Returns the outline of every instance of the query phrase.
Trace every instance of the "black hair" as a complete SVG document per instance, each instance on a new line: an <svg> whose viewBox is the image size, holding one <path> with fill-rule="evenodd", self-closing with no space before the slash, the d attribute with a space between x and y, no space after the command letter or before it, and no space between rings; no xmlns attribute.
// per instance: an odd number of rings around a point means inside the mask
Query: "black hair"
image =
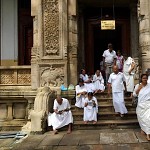
<svg viewBox="0 0 150 150"><path fill-rule="evenodd" d="M108 48L113 48L113 47L112 43L109 43L108 46Z"/></svg>
<svg viewBox="0 0 150 150"><path fill-rule="evenodd" d="M81 78L79 78L78 83L84 83L84 80Z"/></svg>
<svg viewBox="0 0 150 150"><path fill-rule="evenodd" d="M141 82L144 75L145 76L146 76L148 80L148 74L142 74L141 77Z"/></svg>
<svg viewBox="0 0 150 150"><path fill-rule="evenodd" d="M93 92L88 92L88 96L93 96Z"/></svg>

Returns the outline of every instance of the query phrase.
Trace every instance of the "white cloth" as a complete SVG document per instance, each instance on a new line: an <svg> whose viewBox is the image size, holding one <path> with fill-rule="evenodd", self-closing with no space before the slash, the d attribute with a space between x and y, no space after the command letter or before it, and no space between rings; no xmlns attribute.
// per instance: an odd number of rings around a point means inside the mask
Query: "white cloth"
<svg viewBox="0 0 150 150"><path fill-rule="evenodd" d="M93 79L94 85L96 90L102 90L102 92L105 88L104 84L104 80L102 75L100 72L100 76L97 76L96 73L93 77Z"/></svg>
<svg viewBox="0 0 150 150"><path fill-rule="evenodd" d="M98 106L97 99L93 96L91 100L90 101L87 97L85 100L86 101L84 102L89 104L85 107L84 108L84 113L83 120L86 121L97 121ZM93 101L95 101L96 105L96 107L93 107Z"/></svg>
<svg viewBox="0 0 150 150"><path fill-rule="evenodd" d="M117 73L119 74L111 73L109 78L108 83L112 84L112 92L122 92L124 88L123 81L125 81L125 79L123 73L119 72Z"/></svg>
<svg viewBox="0 0 150 150"><path fill-rule="evenodd" d="M116 64L120 70L121 69L123 68L123 56L117 56Z"/></svg>
<svg viewBox="0 0 150 150"><path fill-rule="evenodd" d="M83 79L84 82L88 80L89 80L89 78L87 74L83 75L84 74L80 74L80 78Z"/></svg>
<svg viewBox="0 0 150 150"><path fill-rule="evenodd" d="M73 119L71 111L70 110L65 112L64 112L61 114L56 114L55 112L48 116L48 126L52 126L53 128L53 130L55 130L67 125L71 123L73 123ZM63 100L61 105L59 105L56 99L55 99L53 108L58 110L59 111L65 110L66 109L70 109L70 105L67 99L63 98L62 98Z"/></svg>
<svg viewBox="0 0 150 150"><path fill-rule="evenodd" d="M150 76L149 74L147 83L150 83Z"/></svg>
<svg viewBox="0 0 150 150"><path fill-rule="evenodd" d="M123 91L121 92L114 92L112 93L113 97L113 104L115 111L115 112L119 112L121 114L126 114L127 112L127 108L126 110L124 99L124 95Z"/></svg>
<svg viewBox="0 0 150 150"><path fill-rule="evenodd" d="M94 85L94 83L86 83L85 86L86 84L87 93L91 92L94 93L96 89Z"/></svg>
<svg viewBox="0 0 150 150"><path fill-rule="evenodd" d="M87 88L85 84L84 85L80 87L79 85L76 86L76 101L75 106L81 108L85 107L84 106L84 104L85 96L80 94L81 95L77 95L79 93L83 92L87 92Z"/></svg>
<svg viewBox="0 0 150 150"><path fill-rule="evenodd" d="M148 84L140 90L138 97L138 104L136 110L138 120L141 128L146 134L150 134L150 84Z"/></svg>
<svg viewBox="0 0 150 150"><path fill-rule="evenodd" d="M134 63L134 61L131 57L127 57L129 58L124 62L123 71L123 73L125 77L126 80L127 92L133 92L134 86L134 71L131 72L131 74L129 74L129 71L131 68L132 63Z"/></svg>
<svg viewBox="0 0 150 150"><path fill-rule="evenodd" d="M113 49L111 53L108 48L107 50L105 50L102 56L105 57L105 62L107 63L111 63L111 65L116 57L116 53Z"/></svg>

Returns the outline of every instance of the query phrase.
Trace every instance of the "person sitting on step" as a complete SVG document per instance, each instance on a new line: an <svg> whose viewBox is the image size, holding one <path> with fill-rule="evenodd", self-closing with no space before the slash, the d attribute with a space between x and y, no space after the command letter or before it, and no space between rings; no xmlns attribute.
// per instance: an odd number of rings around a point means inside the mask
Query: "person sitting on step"
<svg viewBox="0 0 150 150"><path fill-rule="evenodd" d="M95 124L97 123L97 117L98 109L98 105L96 97L94 97L92 92L90 92L89 91L88 96L85 100L84 109L84 115L83 119L85 124L89 123L88 122L88 121L92 121L94 125Z"/></svg>
<svg viewBox="0 0 150 150"><path fill-rule="evenodd" d="M54 101L53 110L54 108L54 113L48 116L48 126L52 126L54 131L54 134L57 134L58 132L57 128L58 129L61 128L67 125L68 125L68 129L67 133L69 134L71 133L73 120L72 113L70 109L71 108L68 100L64 98L62 98L59 94L56 99Z"/></svg>
<svg viewBox="0 0 150 150"><path fill-rule="evenodd" d="M94 85L96 90L95 93L100 93L104 92L105 89L103 76L102 75L100 71L101 70L97 70L94 76L93 75L93 79Z"/></svg>
<svg viewBox="0 0 150 150"><path fill-rule="evenodd" d="M75 88L76 92L76 101L75 106L81 108L85 107L84 106L84 102L87 92L87 88L85 84L83 79L80 78L78 82L78 84Z"/></svg>

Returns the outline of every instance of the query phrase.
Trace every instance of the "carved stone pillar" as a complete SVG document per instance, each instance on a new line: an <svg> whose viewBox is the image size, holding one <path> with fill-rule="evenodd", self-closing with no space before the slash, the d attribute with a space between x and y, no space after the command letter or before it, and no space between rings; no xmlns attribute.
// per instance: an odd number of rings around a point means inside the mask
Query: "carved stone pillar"
<svg viewBox="0 0 150 150"><path fill-rule="evenodd" d="M54 87L59 88L62 83L64 83L67 87L68 83L68 33L67 10L68 0L31 0L32 2L32 11L31 13L33 17L34 15L34 36L32 52L31 66L32 88L36 89L40 86L49 86L53 89Z"/></svg>
<svg viewBox="0 0 150 150"><path fill-rule="evenodd" d="M130 6L131 13L130 14L130 19L131 33L131 56L134 58L138 58L139 56L139 50L138 52L139 44L139 37L138 39L139 35L138 30L138 26L137 11L137 4L135 3L131 3Z"/></svg>
<svg viewBox="0 0 150 150"><path fill-rule="evenodd" d="M69 37L69 46L68 55L69 59L68 57L69 63L69 83L74 84L74 86L77 82L77 63L78 65L77 58L77 53L78 45L78 41L77 36L78 38L77 26L77 22L76 7L77 3L76 0L68 0L68 17L69 35L68 39Z"/></svg>
<svg viewBox="0 0 150 150"><path fill-rule="evenodd" d="M141 63L142 61L142 72L145 72L146 68L149 68L150 60L150 12L149 14L150 8L150 1L148 0L139 0L138 16L139 22L139 47L141 51L142 58Z"/></svg>

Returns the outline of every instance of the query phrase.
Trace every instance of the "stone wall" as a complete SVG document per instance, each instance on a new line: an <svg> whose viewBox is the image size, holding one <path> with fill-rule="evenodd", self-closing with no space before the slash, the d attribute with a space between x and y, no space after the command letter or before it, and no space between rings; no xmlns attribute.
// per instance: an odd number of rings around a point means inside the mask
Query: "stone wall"
<svg viewBox="0 0 150 150"><path fill-rule="evenodd" d="M139 47L141 55L141 59L140 60L142 67L142 72L145 72L146 69L149 68L150 62L150 58L149 60L150 56L150 1L148 0L143 0L145 1L139 0L138 12L139 28Z"/></svg>

